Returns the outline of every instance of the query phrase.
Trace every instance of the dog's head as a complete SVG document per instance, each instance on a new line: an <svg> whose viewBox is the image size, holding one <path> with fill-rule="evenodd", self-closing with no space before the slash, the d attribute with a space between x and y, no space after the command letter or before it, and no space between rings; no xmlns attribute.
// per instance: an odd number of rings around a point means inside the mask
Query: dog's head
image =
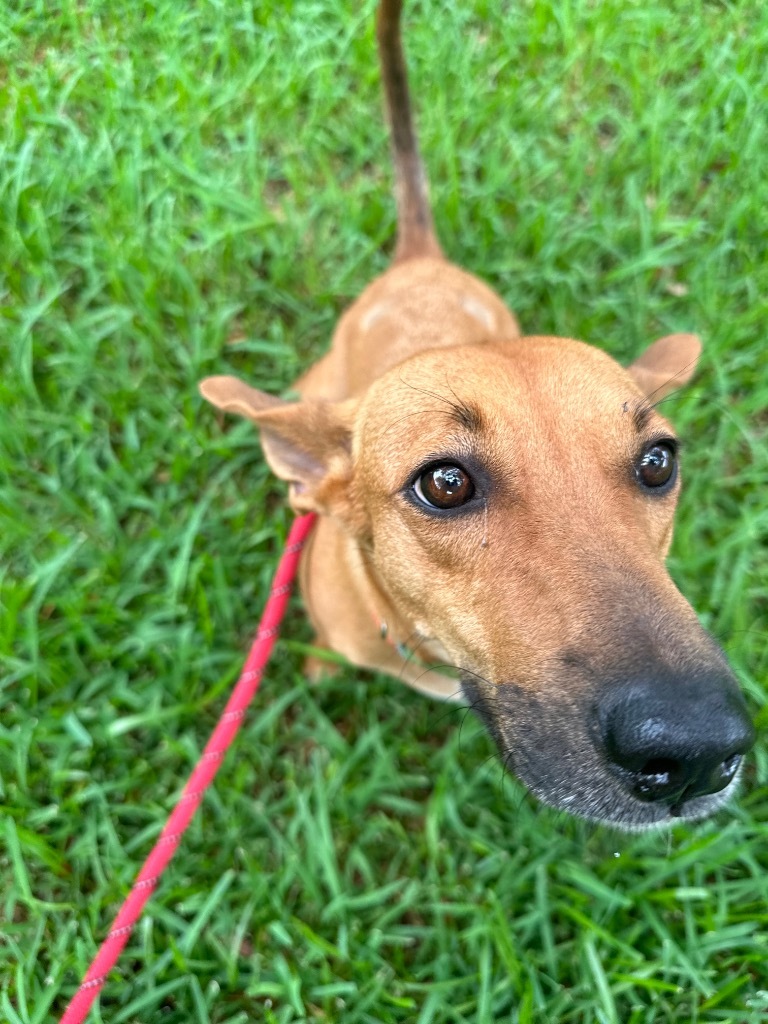
<svg viewBox="0 0 768 1024"><path fill-rule="evenodd" d="M627 370L600 351L575 340L540 337L421 352L380 377L363 395L341 403L283 403L230 378L209 378L200 389L213 404L257 422L267 457L275 472L290 483L293 508L333 516L354 537L385 595L416 632L433 641L461 671L464 693L483 718L509 765L541 800L588 818L636 829L677 818L700 818L721 804L736 784L741 758L754 738L741 693L720 651L664 569L680 485L678 440L655 406L664 395L689 380L699 354L698 338L674 334L655 343Z"/></svg>

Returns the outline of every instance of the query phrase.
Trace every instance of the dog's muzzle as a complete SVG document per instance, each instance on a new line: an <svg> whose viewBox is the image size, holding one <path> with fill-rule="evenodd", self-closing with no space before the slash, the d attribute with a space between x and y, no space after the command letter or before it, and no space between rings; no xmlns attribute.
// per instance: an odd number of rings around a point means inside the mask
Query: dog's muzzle
<svg viewBox="0 0 768 1024"><path fill-rule="evenodd" d="M754 743L755 734L744 700L731 677L709 674L701 678L675 679L666 674L647 679L634 680L609 688L597 711L599 740L610 768L629 793L640 801L667 805L672 815L678 815L691 800L720 793L736 778L744 755Z"/></svg>
<svg viewBox="0 0 768 1024"><path fill-rule="evenodd" d="M577 693L560 691L553 696L509 683L492 686L467 677L462 682L463 694L480 716L499 747L503 759L526 786L546 804L590 820L608 823L633 831L680 819L692 820L705 817L722 805L735 790L743 757L756 737L742 696L730 672L719 666L681 674L659 667L642 678L600 683L599 688L586 684Z"/></svg>

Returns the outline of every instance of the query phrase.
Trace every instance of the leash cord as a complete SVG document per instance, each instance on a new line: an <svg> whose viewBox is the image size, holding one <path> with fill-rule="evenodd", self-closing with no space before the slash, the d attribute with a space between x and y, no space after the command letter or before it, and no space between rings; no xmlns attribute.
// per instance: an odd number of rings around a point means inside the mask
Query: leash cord
<svg viewBox="0 0 768 1024"><path fill-rule="evenodd" d="M83 980L60 1020L60 1024L82 1024L129 937L163 871L172 858L206 790L215 776L227 750L240 729L246 710L259 686L265 666L273 649L286 608L302 549L316 518L315 514L309 513L294 520L274 578L261 622L239 678L223 712L199 760L152 850L144 863Z"/></svg>

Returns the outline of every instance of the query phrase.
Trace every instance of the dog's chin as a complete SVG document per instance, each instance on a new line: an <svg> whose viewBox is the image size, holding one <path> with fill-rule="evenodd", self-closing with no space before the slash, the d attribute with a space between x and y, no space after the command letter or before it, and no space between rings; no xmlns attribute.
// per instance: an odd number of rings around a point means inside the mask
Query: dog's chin
<svg viewBox="0 0 768 1024"><path fill-rule="evenodd" d="M719 792L671 804L663 801L647 802L640 800L625 787L598 750L586 727L579 727L580 715L578 706L562 699L544 706L537 698L515 687L500 688L494 693L483 691L472 679L463 678L462 683L465 698L469 699L498 746L502 761L542 803L580 818L626 831L638 832L706 818L723 806L736 793L742 770Z"/></svg>
<svg viewBox="0 0 768 1024"><path fill-rule="evenodd" d="M738 788L741 772L719 793L696 797L673 806L663 802L644 802L632 796L611 779L598 772L592 782L574 786L574 779L563 778L559 781L527 777L525 772L515 771L521 782L543 803L556 810L565 811L582 819L629 832L640 832L673 826L681 822L694 822L709 817L726 804L735 794Z"/></svg>

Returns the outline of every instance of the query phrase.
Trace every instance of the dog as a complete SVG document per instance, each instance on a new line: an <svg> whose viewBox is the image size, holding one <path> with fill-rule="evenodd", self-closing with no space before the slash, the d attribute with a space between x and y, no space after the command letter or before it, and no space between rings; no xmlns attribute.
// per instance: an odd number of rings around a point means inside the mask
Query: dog
<svg viewBox="0 0 768 1024"><path fill-rule="evenodd" d="M209 403L256 423L268 464L288 484L291 507L320 516L301 564L301 590L318 642L360 667L385 672L434 697L463 700L475 708L514 772L542 802L585 818L633 830L709 815L733 793L754 733L742 695L724 657L664 568L680 486L678 444L673 428L658 412L658 401L692 377L701 348L697 336L679 333L656 340L626 370L599 349L569 338L522 336L516 319L487 285L445 259L435 233L413 122L400 31L401 0L382 0L377 13L377 36L396 177L397 239L393 262L341 317L329 352L296 383L300 401L282 401L229 376L207 377L199 388ZM456 681L441 665L458 669Z"/></svg>

